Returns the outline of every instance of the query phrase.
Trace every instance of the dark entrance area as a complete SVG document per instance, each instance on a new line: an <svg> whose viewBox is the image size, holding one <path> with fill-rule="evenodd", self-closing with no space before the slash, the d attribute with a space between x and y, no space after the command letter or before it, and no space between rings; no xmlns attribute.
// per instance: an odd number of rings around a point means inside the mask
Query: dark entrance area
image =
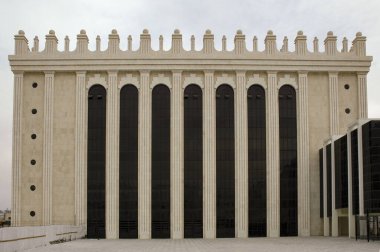
<svg viewBox="0 0 380 252"><path fill-rule="evenodd" d="M249 237L266 237L266 217L267 213L266 208L266 122L265 91L260 85L253 85L248 90L248 137L248 176L249 190L248 194L249 200L249 223L248 227L249 231Z"/></svg>
<svg viewBox="0 0 380 252"><path fill-rule="evenodd" d="M293 87L289 85L283 85L279 91L279 126L280 148L280 236L297 236L298 231L297 190L297 121L296 98L296 93Z"/></svg>
<svg viewBox="0 0 380 252"><path fill-rule="evenodd" d="M164 85L160 84L160 85L155 86L152 92L152 179L152 193L151 197L152 201L152 238L170 238L170 90Z"/></svg>
<svg viewBox="0 0 380 252"><path fill-rule="evenodd" d="M121 89L120 96L120 119L119 166L119 238L138 238L138 91L136 87L132 85L126 85Z"/></svg>
<svg viewBox="0 0 380 252"><path fill-rule="evenodd" d="M193 84L186 87L184 94L184 238L202 238L203 236L203 184L203 134L202 111L202 91L200 87Z"/></svg>
<svg viewBox="0 0 380 252"><path fill-rule="evenodd" d="M216 195L217 193L216 204L217 230L216 234L217 238L229 238L235 237L235 153L234 122L234 91L229 85L223 84L217 88L216 95Z"/></svg>
<svg viewBox="0 0 380 252"><path fill-rule="evenodd" d="M87 238L105 238L105 166L106 130L106 91L104 87L100 85L95 85L90 88L88 96L88 133L87 156L87 226Z"/></svg>

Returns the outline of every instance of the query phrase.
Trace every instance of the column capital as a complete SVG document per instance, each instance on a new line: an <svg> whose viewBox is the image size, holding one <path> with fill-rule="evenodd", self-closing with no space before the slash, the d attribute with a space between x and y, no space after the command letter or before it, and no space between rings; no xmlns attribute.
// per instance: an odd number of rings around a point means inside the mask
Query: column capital
<svg viewBox="0 0 380 252"><path fill-rule="evenodd" d="M308 71L301 70L303 71L298 71L298 75L300 76L301 75L307 75L308 73Z"/></svg>
<svg viewBox="0 0 380 252"><path fill-rule="evenodd" d="M328 72L329 76L329 77L338 76L339 72L335 71L330 71Z"/></svg>
<svg viewBox="0 0 380 252"><path fill-rule="evenodd" d="M55 73L55 71L44 71L44 74L47 75L54 75Z"/></svg>
<svg viewBox="0 0 380 252"><path fill-rule="evenodd" d="M172 70L172 74L174 75L175 74L182 74L183 70Z"/></svg>
<svg viewBox="0 0 380 252"><path fill-rule="evenodd" d="M278 71L267 71L267 74L270 75L277 75Z"/></svg>
<svg viewBox="0 0 380 252"><path fill-rule="evenodd" d="M237 70L235 71L237 76L240 75L246 75L246 72L248 71L244 70Z"/></svg>
<svg viewBox="0 0 380 252"><path fill-rule="evenodd" d="M140 70L140 72L139 70L140 74L150 74L150 70Z"/></svg>
<svg viewBox="0 0 380 252"><path fill-rule="evenodd" d="M118 70L108 70L107 73L109 76L112 75L117 75L118 74Z"/></svg>
<svg viewBox="0 0 380 252"><path fill-rule="evenodd" d="M24 71L16 70L14 70L12 71L14 75L23 75L24 73Z"/></svg>
<svg viewBox="0 0 380 252"><path fill-rule="evenodd" d="M214 74L215 71L213 70L204 70L204 74L207 75L205 74L211 75L209 74Z"/></svg>
<svg viewBox="0 0 380 252"><path fill-rule="evenodd" d="M76 75L86 75L86 71L76 71Z"/></svg>
<svg viewBox="0 0 380 252"><path fill-rule="evenodd" d="M359 76L364 75L366 76L368 73L368 71L360 71L362 72L357 72L358 77Z"/></svg>

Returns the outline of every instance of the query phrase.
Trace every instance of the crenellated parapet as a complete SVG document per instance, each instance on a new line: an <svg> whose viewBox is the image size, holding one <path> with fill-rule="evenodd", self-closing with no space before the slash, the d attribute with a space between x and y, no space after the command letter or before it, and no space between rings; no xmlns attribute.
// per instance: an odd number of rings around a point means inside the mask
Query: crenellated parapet
<svg viewBox="0 0 380 252"><path fill-rule="evenodd" d="M282 46L279 51L277 47L277 41L276 36L273 31L269 30L264 40L265 50L260 52L258 49L258 40L255 35L253 39L253 50L248 50L246 46L246 37L241 30L238 30L234 38L234 49L231 51L227 51L227 38L223 35L222 42L222 51L215 50L215 45L214 35L210 30L206 30L203 39L203 48L199 51L195 51L195 37L191 35L191 46L190 50L183 49L182 35L177 28L172 35L171 49L167 51L163 51L163 43L164 39L161 35L159 38L159 51L154 51L151 46L151 36L146 28L140 36L140 46L136 51L132 50L132 37L129 35L127 39L128 43L128 48L124 51L120 49L120 36L114 28L108 38L108 47L105 51L101 51L101 41L99 36L96 37L96 50L91 52L88 48L89 40L85 30L81 30L77 37L77 41L76 48L70 52L70 40L67 35L64 39L64 51L58 51L58 39L52 29L45 37L45 50L39 51L39 39L37 36L33 39L34 44L31 50L29 50L28 41L24 32L20 30L15 37L15 55L26 55L47 54L51 55L64 53L77 54L96 53L119 54L117 53L126 54L131 53L148 54L153 53L157 54L162 53L169 53L178 55L191 53L218 54L227 53L247 56L255 54L275 55L288 54L300 55L321 54L334 56L343 54L354 56L366 56L366 38L359 31L352 42L352 47L348 51L348 41L345 36L342 41L342 50L339 52L337 48L337 38L330 30L324 41L324 52L320 51L318 39L315 37L313 41L313 51L309 51L307 45L307 36L303 34L303 31L299 31L294 41L295 45L295 51L290 52L288 48L288 37L284 38Z"/></svg>
<svg viewBox="0 0 380 252"><path fill-rule="evenodd" d="M190 49L185 49L183 45L183 37L179 29L175 29L172 36L170 49L164 50L164 38L161 34L158 39L159 50L152 49L152 36L146 28L140 35L139 45L138 49L132 49L132 35L126 36L127 46L125 50L120 48L120 42L123 39L114 28L108 36L108 47L102 51L102 42L100 36L95 37L95 50L89 50L89 39L85 30L81 30L77 36L75 49L67 35L63 40L63 50L59 50L59 41L54 31L50 30L45 37L45 46L41 45L37 35L33 40L33 47L29 49L28 40L22 30L15 37L15 54L8 57L13 71L32 71L40 69L53 71L66 70L81 70L85 71L89 69L99 70L105 59L108 63L104 70L129 69L127 70L159 69L158 65L166 65L175 70L187 69L190 63L194 70L204 70L207 65L216 70L233 70L227 60L234 60L233 68L237 70L280 71L329 71L368 72L373 57L366 55L366 38L359 31L353 41L350 49L347 37L343 37L341 49L338 50L337 37L330 30L324 40L324 50L320 45L319 40L316 36L310 44L313 47L309 50L307 37L302 31L298 31L294 39L294 50L289 49L289 40L287 36L283 38L282 45L277 45L277 36L269 29L263 41L264 47L260 47L260 42L255 35L252 41L252 48L247 48L246 36L241 30L237 31L232 41L222 35L221 50L215 49L215 38L211 30L206 30L203 36L203 44L201 49L197 50L194 34L190 38ZM229 51L227 45L232 42L235 46ZM136 61L137 60L144 60L143 64ZM345 68L336 68L343 65Z"/></svg>

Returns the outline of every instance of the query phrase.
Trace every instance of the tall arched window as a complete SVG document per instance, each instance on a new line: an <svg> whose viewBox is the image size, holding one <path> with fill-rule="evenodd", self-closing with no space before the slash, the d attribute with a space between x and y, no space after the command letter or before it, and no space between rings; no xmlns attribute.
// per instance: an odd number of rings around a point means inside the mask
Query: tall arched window
<svg viewBox="0 0 380 252"><path fill-rule="evenodd" d="M198 86L194 84L187 86L184 92L184 238L203 238L203 177L203 139L202 106L202 89Z"/></svg>
<svg viewBox="0 0 380 252"><path fill-rule="evenodd" d="M152 179L152 193L151 197L152 201L152 238L170 238L170 90L164 85L160 84L160 85L155 86L152 92Z"/></svg>
<svg viewBox="0 0 380 252"><path fill-rule="evenodd" d="M87 238L105 238L105 166L106 130L106 91L104 87L100 85L95 85L90 88L88 96L88 133L87 156L87 227Z"/></svg>
<svg viewBox="0 0 380 252"><path fill-rule="evenodd" d="M248 160L249 202L249 237L266 237L266 153L266 120L265 91L260 85L253 85L248 90Z"/></svg>
<svg viewBox="0 0 380 252"><path fill-rule="evenodd" d="M297 206L297 121L296 98L296 91L291 85L283 85L279 91L279 126L280 148L280 236L297 236L298 232L297 217L298 217Z"/></svg>
<svg viewBox="0 0 380 252"><path fill-rule="evenodd" d="M234 91L229 85L223 84L217 88L216 95L216 190L217 196L216 201L217 207L216 211L217 223L217 232L216 234L218 238L235 237L235 152L234 129Z"/></svg>
<svg viewBox="0 0 380 252"><path fill-rule="evenodd" d="M132 85L125 85L120 92L120 129L119 152L119 238L138 238L138 91L136 87Z"/></svg>

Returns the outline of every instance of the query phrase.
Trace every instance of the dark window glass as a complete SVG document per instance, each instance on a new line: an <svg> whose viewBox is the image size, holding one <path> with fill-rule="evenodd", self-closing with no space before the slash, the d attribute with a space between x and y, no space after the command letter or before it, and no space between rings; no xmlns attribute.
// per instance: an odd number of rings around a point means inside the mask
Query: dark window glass
<svg viewBox="0 0 380 252"><path fill-rule="evenodd" d="M327 189L327 217L331 217L332 215L332 183L331 178L332 180L331 173L331 144L328 144L326 148L326 165Z"/></svg>
<svg viewBox="0 0 380 252"><path fill-rule="evenodd" d="M35 211L30 211L30 216L34 217L35 215Z"/></svg>
<svg viewBox="0 0 380 252"><path fill-rule="evenodd" d="M152 92L152 238L170 238L170 90L164 85L160 84L160 85L155 86Z"/></svg>
<svg viewBox="0 0 380 252"><path fill-rule="evenodd" d="M266 237L266 153L266 118L265 95L265 91L260 85L253 85L248 90L248 160L248 172L249 190L248 194L249 200L249 237Z"/></svg>
<svg viewBox="0 0 380 252"><path fill-rule="evenodd" d="M105 238L105 167L106 127L106 91L104 87L100 85L93 85L89 91L89 98L91 96L102 97L102 99L88 99L88 128L87 161L88 166L87 179L87 238Z"/></svg>
<svg viewBox="0 0 380 252"><path fill-rule="evenodd" d="M36 160L32 159L30 163L32 164L30 165L35 165L36 164Z"/></svg>
<svg viewBox="0 0 380 252"><path fill-rule="evenodd" d="M358 165L358 130L356 129L350 133L351 135L351 153L352 173L352 210L354 215L358 215L359 213L359 186Z"/></svg>
<svg viewBox="0 0 380 252"><path fill-rule="evenodd" d="M344 88L348 90L350 87L350 85L349 84L345 84L344 87Z"/></svg>
<svg viewBox="0 0 380 252"><path fill-rule="evenodd" d="M32 114L37 114L37 109L32 109Z"/></svg>
<svg viewBox="0 0 380 252"><path fill-rule="evenodd" d="M324 216L324 212L323 195L323 149L320 149L319 152L319 170L320 178L319 176L320 182L320 217L323 218Z"/></svg>
<svg viewBox="0 0 380 252"><path fill-rule="evenodd" d="M216 190L217 196L216 201L217 207L216 211L217 223L217 237L220 238L235 237L235 157L234 126L234 90L228 85L224 84L219 86L216 92L217 97L216 98Z"/></svg>
<svg viewBox="0 0 380 252"><path fill-rule="evenodd" d="M31 191L35 191L36 190L36 186L35 185L31 185L30 188Z"/></svg>
<svg viewBox="0 0 380 252"><path fill-rule="evenodd" d="M31 137L33 140L37 138L37 135L36 134L32 134Z"/></svg>
<svg viewBox="0 0 380 252"><path fill-rule="evenodd" d="M138 91L136 87L132 85L125 85L120 92L120 140L119 149L120 153L119 158L119 238L138 238Z"/></svg>
<svg viewBox="0 0 380 252"><path fill-rule="evenodd" d="M38 85L35 81L32 85L33 88L37 88Z"/></svg>
<svg viewBox="0 0 380 252"><path fill-rule="evenodd" d="M335 209L348 208L348 184L347 161L347 137L346 135L334 141L335 167Z"/></svg>
<svg viewBox="0 0 380 252"><path fill-rule="evenodd" d="M362 126L362 136L363 158L363 169L364 191L364 211L371 213L380 213L380 121L371 121Z"/></svg>
<svg viewBox="0 0 380 252"><path fill-rule="evenodd" d="M297 212L297 121L296 98L296 93L293 87L287 85L280 87L279 94L279 125L280 147L280 236L296 236L298 227L297 222L298 215Z"/></svg>
<svg viewBox="0 0 380 252"><path fill-rule="evenodd" d="M189 85L184 92L184 238L203 238L203 189L203 146L202 101L202 89L196 85Z"/></svg>

